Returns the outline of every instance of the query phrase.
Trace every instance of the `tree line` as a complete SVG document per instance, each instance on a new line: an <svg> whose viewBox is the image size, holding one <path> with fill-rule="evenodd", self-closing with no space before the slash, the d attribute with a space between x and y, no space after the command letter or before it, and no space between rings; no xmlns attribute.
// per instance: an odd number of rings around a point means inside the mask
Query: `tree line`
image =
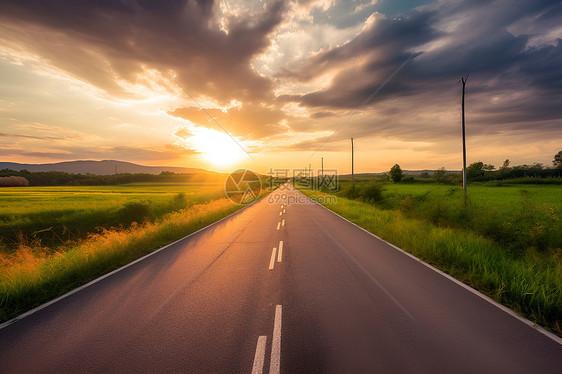
<svg viewBox="0 0 562 374"><path fill-rule="evenodd" d="M560 178L562 175L562 150L554 156L553 163L554 168L549 168L541 163L525 164L521 165L511 166L511 161L507 158L500 167L496 169L494 165L484 163L480 161L470 164L467 168L467 179L470 181L497 181L527 178ZM462 175L458 172L449 172L444 167L437 170L431 175L426 172L420 174L419 177L441 183L455 183L462 182ZM409 183L414 181L414 177L405 175L399 165L395 164L390 170L388 174L388 179L396 183L401 182Z"/></svg>
<svg viewBox="0 0 562 374"><path fill-rule="evenodd" d="M74 186L87 185L91 186L102 185L115 185L131 183L150 182L182 182L202 179L206 179L209 177L203 174L187 173L183 174L170 172L165 171L157 175L140 173L136 174L126 173L107 175L83 174L74 174L56 171L40 172L31 172L27 170L16 171L8 169L1 169L0 176L5 183L0 183L0 185L7 186L23 186L27 185L34 186Z"/></svg>

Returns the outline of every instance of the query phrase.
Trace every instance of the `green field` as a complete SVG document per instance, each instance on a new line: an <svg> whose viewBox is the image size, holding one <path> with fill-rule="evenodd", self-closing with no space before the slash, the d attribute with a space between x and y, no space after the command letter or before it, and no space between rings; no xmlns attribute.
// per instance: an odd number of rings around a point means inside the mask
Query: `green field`
<svg viewBox="0 0 562 374"><path fill-rule="evenodd" d="M470 200L474 203L481 206L493 206L507 214L517 209L517 204L521 204L525 192L532 203L539 204L547 204L556 208L562 214L562 185L507 185L500 187L495 187L478 184L480 185L468 185L467 192ZM397 196L420 196L426 194L432 194L446 199L450 198L456 205L462 198L462 186L454 186L434 184L419 184L415 183L409 184L393 183L389 183L384 185L386 197Z"/></svg>
<svg viewBox="0 0 562 374"><path fill-rule="evenodd" d="M350 193L352 183L345 181L341 185L341 191L336 195L346 197L355 197L362 201L367 201L382 209L401 211L405 216L428 221L437 226L465 229L494 240L514 255L522 255L531 250L542 252L559 251L562 245L562 185L509 185L498 187L477 184L468 186L468 200L465 205L461 186L420 183L403 184L399 183L380 183L364 180L355 184L355 196Z"/></svg>
<svg viewBox="0 0 562 374"><path fill-rule="evenodd" d="M5 252L14 250L21 244L39 244L45 247L57 247L70 240L82 239L92 232L98 232L97 228L106 228L121 226L127 227L134 221L154 220L167 213L212 200L224 197L223 183L199 184L174 183L158 184L145 183L112 186L12 187L0 189L0 244Z"/></svg>
<svg viewBox="0 0 562 374"><path fill-rule="evenodd" d="M335 204L325 204L328 208L381 237L487 294L493 298L562 336L562 212L562 185L511 185L507 187L494 187L479 185L469 185L469 199L465 205L461 187L421 183L405 184L383 183L366 180L358 182L352 190L350 182L343 182ZM322 192L302 190L308 195L326 195Z"/></svg>

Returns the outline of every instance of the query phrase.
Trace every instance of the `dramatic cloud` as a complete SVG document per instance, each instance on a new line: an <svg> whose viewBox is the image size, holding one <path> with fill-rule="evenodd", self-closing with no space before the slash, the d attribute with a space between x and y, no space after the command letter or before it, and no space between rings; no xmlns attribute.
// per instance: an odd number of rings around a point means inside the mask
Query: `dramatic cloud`
<svg viewBox="0 0 562 374"><path fill-rule="evenodd" d="M216 109L202 109L194 107L179 108L174 110L169 114L186 119L194 123L208 127L216 128L220 125L233 130L233 134L250 138L256 138L260 139L286 130L282 123L293 117L279 109L271 106L249 104L247 105L230 108L226 110Z"/></svg>
<svg viewBox="0 0 562 374"><path fill-rule="evenodd" d="M250 62L255 55L263 53L269 44L268 36L282 20L284 6L281 1L271 3L259 12L243 17L228 17L229 25L227 32L218 25L212 1L163 1L151 0L123 2L119 1L70 1L46 2L37 0L4 2L0 6L2 24L0 31L4 44L37 54L49 63L114 95L129 95L121 82L135 84L148 69L159 69L158 63L171 73L192 95L209 97L222 102L228 102L232 99L263 98L270 94L271 82L260 76L252 69Z"/></svg>

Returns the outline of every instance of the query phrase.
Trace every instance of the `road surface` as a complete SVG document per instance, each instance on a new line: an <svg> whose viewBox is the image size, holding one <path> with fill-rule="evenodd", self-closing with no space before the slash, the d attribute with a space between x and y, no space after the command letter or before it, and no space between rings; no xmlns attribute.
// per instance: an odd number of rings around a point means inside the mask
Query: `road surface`
<svg viewBox="0 0 562 374"><path fill-rule="evenodd" d="M287 187L225 219L34 313L0 329L0 373L150 372L161 373L540 373L562 373L562 345L479 296L418 261L307 199L299 192Z"/></svg>

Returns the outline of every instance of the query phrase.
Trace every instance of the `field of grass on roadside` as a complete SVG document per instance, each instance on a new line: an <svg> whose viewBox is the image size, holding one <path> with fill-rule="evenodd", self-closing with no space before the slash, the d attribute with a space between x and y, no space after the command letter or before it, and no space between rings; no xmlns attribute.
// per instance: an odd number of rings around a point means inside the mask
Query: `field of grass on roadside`
<svg viewBox="0 0 562 374"><path fill-rule="evenodd" d="M337 204L327 204L326 207L382 238L398 246L488 295L499 302L519 312L532 320L561 335L562 315L562 256L559 249L553 249L541 252L532 248L522 253L515 254L494 240L469 229L458 226L448 227L424 218L416 217L403 209L383 209L368 202L348 199L338 195ZM302 191L309 195L323 193L316 191ZM389 191L395 187L388 185ZM477 193L471 188L473 194Z"/></svg>
<svg viewBox="0 0 562 374"><path fill-rule="evenodd" d="M360 200L369 202L384 210L400 210L405 216L425 220L439 227L462 228L494 240L513 256L522 256L531 251L536 251L540 255L549 253L562 249L562 185L514 185L499 187L478 184L468 186L468 200L465 205L461 186L415 183L409 184L397 183L381 183L370 181L356 183L354 191L356 196L351 195L351 183L343 182L338 196L355 197Z"/></svg>
<svg viewBox="0 0 562 374"><path fill-rule="evenodd" d="M165 214L152 221L141 223L133 223L127 228L122 227L105 229L98 233L90 233L86 239L70 242L53 253L40 248L22 244L15 250L8 253L0 253L0 322L5 321L60 295L99 276L124 265L164 245L179 239L244 207L224 198L220 198L201 204L187 204L189 207Z"/></svg>
<svg viewBox="0 0 562 374"><path fill-rule="evenodd" d="M6 253L16 249L21 245L40 245L46 248L55 249L66 244L69 240L74 241L85 238L98 228L107 229L120 226L127 227L133 222L153 221L168 213L225 196L223 184L183 183L141 183L113 186L15 187L0 188L0 249Z"/></svg>

